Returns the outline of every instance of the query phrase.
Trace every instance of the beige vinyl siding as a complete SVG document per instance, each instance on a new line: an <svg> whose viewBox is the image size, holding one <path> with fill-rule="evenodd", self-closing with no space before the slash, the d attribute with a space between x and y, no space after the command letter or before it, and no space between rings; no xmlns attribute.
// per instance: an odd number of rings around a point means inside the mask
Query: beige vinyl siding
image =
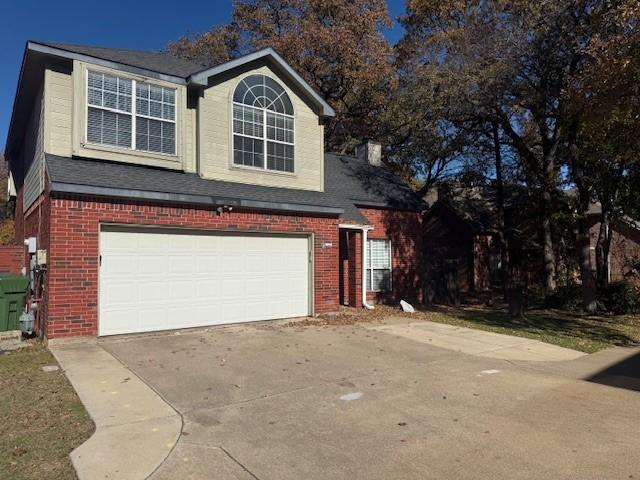
<svg viewBox="0 0 640 480"><path fill-rule="evenodd" d="M44 148L45 152L53 154L67 157L72 155L72 131L73 99L73 84L71 75L46 69L45 72L45 141Z"/></svg>
<svg viewBox="0 0 640 480"><path fill-rule="evenodd" d="M36 200L44 190L44 164L43 135L44 112L43 91L41 90L36 98L23 143L22 156L22 162L26 171L24 183L23 211L26 211Z"/></svg>
<svg viewBox="0 0 640 480"><path fill-rule="evenodd" d="M186 108L186 87L184 86L138 76L123 72L81 62L74 61L73 74L68 74L45 70L45 132L44 151L48 153L64 156L76 156L136 164L149 165L188 171L195 171L195 112ZM107 146L86 144L85 136L86 114L86 74L87 68L161 85L176 89L176 149L177 155L163 155L150 152L141 152Z"/></svg>
<svg viewBox="0 0 640 480"><path fill-rule="evenodd" d="M199 104L199 119L200 163L201 175L206 178L269 186L321 191L324 189L323 128L318 117L308 105L284 84L273 71L264 66L217 84L205 90ZM294 135L295 141L294 174L257 170L234 166L232 160L232 97L236 86L243 77L256 73L267 75L278 81L285 88L293 104L295 118Z"/></svg>
<svg viewBox="0 0 640 480"><path fill-rule="evenodd" d="M183 124L184 125L182 142L183 148L183 159L182 163L184 171L189 172L196 172L196 157L197 153L196 136L196 109L184 109Z"/></svg>

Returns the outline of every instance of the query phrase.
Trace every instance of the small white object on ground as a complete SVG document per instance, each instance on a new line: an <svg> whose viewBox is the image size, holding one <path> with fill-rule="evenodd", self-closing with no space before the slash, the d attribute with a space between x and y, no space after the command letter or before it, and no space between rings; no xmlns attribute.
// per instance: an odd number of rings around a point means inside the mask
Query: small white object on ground
<svg viewBox="0 0 640 480"><path fill-rule="evenodd" d="M41 367L44 372L52 372L57 371L59 370L59 366L55 365L46 365Z"/></svg>
<svg viewBox="0 0 640 480"><path fill-rule="evenodd" d="M403 311L407 313L415 313L415 310L413 306L407 302L403 300L401 300L400 303L400 305Z"/></svg>
<svg viewBox="0 0 640 480"><path fill-rule="evenodd" d="M488 375L495 374L500 372L500 370L495 369L491 369L487 370L482 370L478 376Z"/></svg>
<svg viewBox="0 0 640 480"><path fill-rule="evenodd" d="M347 394L341 396L340 399L346 401L352 401L357 400L361 398L363 394L362 392L356 392Z"/></svg>

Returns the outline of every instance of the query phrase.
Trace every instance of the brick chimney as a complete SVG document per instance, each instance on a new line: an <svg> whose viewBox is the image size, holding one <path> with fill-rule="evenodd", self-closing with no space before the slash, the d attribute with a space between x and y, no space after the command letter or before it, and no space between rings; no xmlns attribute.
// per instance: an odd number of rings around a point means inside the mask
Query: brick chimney
<svg viewBox="0 0 640 480"><path fill-rule="evenodd" d="M361 160L375 166L382 166L382 148L380 143L369 140L362 143L356 147L356 156Z"/></svg>

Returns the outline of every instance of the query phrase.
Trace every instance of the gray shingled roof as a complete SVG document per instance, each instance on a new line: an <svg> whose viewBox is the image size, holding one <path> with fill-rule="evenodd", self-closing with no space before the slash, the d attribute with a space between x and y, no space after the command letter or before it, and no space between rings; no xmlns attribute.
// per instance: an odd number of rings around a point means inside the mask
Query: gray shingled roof
<svg viewBox="0 0 640 480"><path fill-rule="evenodd" d="M53 42L47 42L37 41L36 43L78 54L86 55L139 68L145 69L168 75L186 78L195 73L199 72L208 67L208 65L203 65L178 58L166 52L111 48L77 45Z"/></svg>
<svg viewBox="0 0 640 480"><path fill-rule="evenodd" d="M394 174L386 166L374 166L355 157L332 154L325 154L325 191L337 198L347 200L351 203L360 206L388 207L402 210L419 211L426 209L426 205L421 198L414 193L407 184Z"/></svg>
<svg viewBox="0 0 640 480"><path fill-rule="evenodd" d="M132 198L153 198L150 194L164 194L156 197L160 200L169 200L169 196L176 202L217 204L226 203L233 205L270 209L279 208L295 211L305 211L340 215L342 222L364 224L370 223L358 210L356 206L384 207L420 211L426 206L408 187L384 167L374 167L352 157L341 157L329 154L325 155L325 192L269 187L239 183L205 179L193 174L142 166L63 157L46 154L47 169L52 191L83 193L91 193L91 189L98 189L102 194ZM147 192L139 195L134 192Z"/></svg>
<svg viewBox="0 0 640 480"><path fill-rule="evenodd" d="M292 211L324 213L337 215L342 212L341 203L325 193L293 189L278 188L231 182L204 179L195 174L135 165L63 157L46 154L47 171L53 192L87 193L127 198L156 199L181 203L204 203L212 205L219 205L223 204L268 209L279 209ZM92 187L92 190L85 188L80 187Z"/></svg>

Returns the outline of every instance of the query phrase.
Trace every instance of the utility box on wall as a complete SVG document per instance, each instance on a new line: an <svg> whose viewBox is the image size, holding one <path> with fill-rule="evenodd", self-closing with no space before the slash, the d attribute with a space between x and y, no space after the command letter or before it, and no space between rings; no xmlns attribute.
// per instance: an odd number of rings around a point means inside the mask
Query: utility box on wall
<svg viewBox="0 0 640 480"><path fill-rule="evenodd" d="M47 264L47 250L37 250L36 255L36 263L38 266L42 266Z"/></svg>

